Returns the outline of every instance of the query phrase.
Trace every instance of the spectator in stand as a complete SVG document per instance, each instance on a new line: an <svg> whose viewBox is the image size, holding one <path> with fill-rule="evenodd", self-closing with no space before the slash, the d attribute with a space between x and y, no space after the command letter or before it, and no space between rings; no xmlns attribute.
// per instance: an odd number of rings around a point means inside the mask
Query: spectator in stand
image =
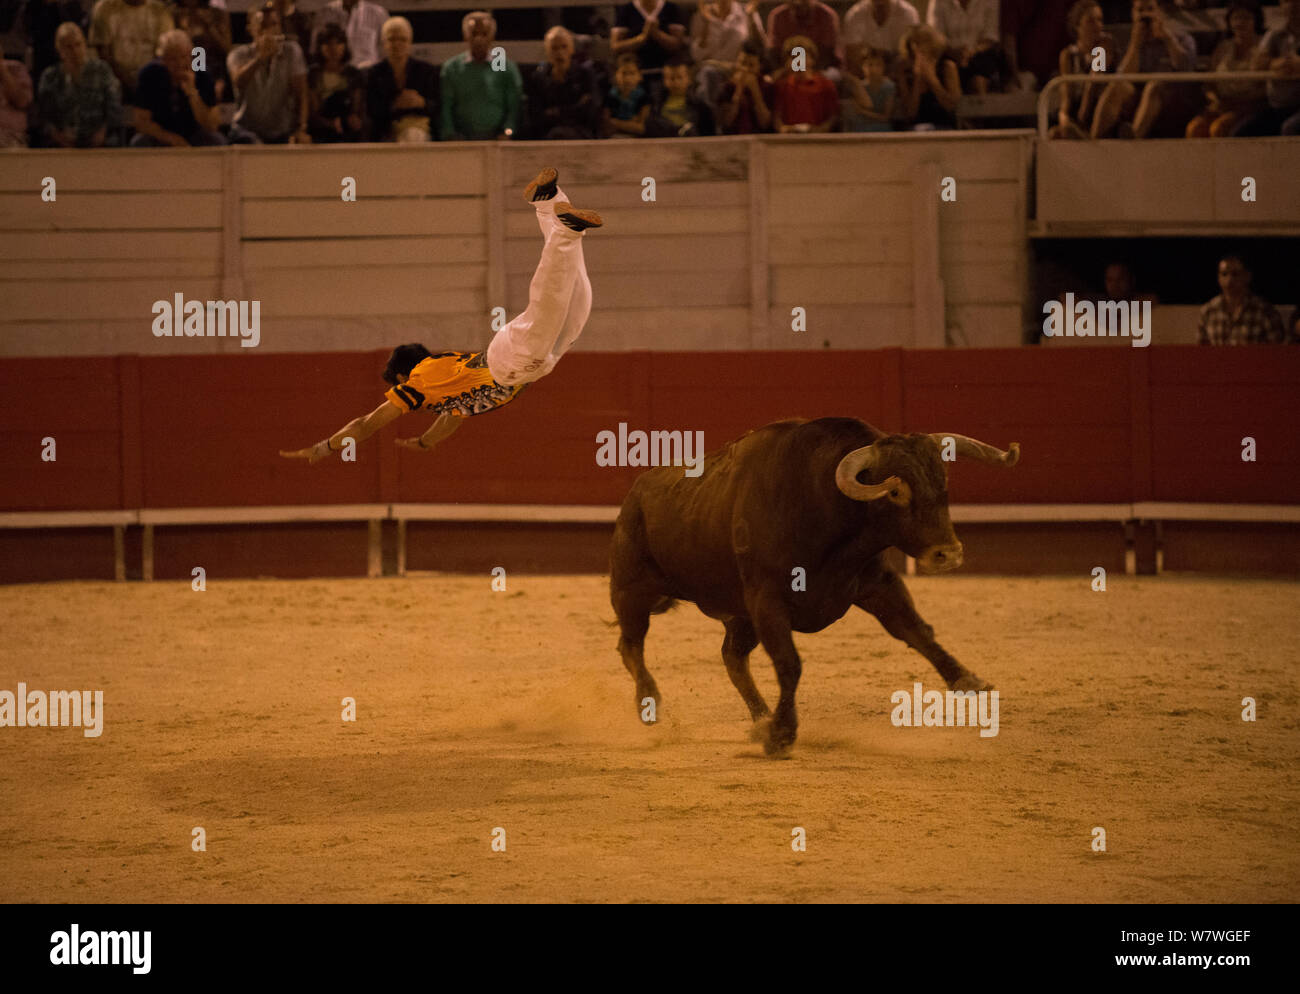
<svg viewBox="0 0 1300 994"><path fill-rule="evenodd" d="M822 60L816 68L825 69L838 67L840 60L840 28L838 16L834 10L818 0L792 0L774 9L768 17L767 40L770 52L774 57L780 55L779 64L787 67L789 62L787 40L795 36L811 39ZM833 81L838 79L839 73L837 68L834 73L827 74Z"/></svg>
<svg viewBox="0 0 1300 994"><path fill-rule="evenodd" d="M1199 345L1282 344L1286 338L1280 315L1273 306L1250 291L1251 272L1237 255L1226 255L1220 259L1218 267L1218 282L1221 292L1201 308L1199 330Z"/></svg>
<svg viewBox="0 0 1300 994"><path fill-rule="evenodd" d="M557 25L549 29L543 39L548 60L538 66L526 81L526 132L528 137L555 140L596 138L601 129L600 112L595 74L590 65L575 61L574 56L575 48L573 36L566 28Z"/></svg>
<svg viewBox="0 0 1300 994"><path fill-rule="evenodd" d="M896 83L886 76L887 54L880 50L868 50L863 60L861 71L862 77L860 81L856 75L845 75L845 81L854 105L850 113L845 116L845 130L856 132L880 132L891 131L896 99Z"/></svg>
<svg viewBox="0 0 1300 994"><path fill-rule="evenodd" d="M294 39L304 53L312 52L314 31L312 14L297 10L295 0L272 0L280 16L282 28L287 37Z"/></svg>
<svg viewBox="0 0 1300 994"><path fill-rule="evenodd" d="M1181 137L1194 113L1194 95L1187 86L1156 81L1139 84L1118 80L1109 84L1103 92L1093 119L1091 138L1105 138L1115 129L1121 138ZM1128 48L1118 67L1118 73L1192 71L1195 67L1195 43L1186 31L1166 18L1157 0L1134 0L1132 7L1132 30Z"/></svg>
<svg viewBox="0 0 1300 994"><path fill-rule="evenodd" d="M55 37L58 27L65 22L74 22L80 27L84 26L85 13L79 0L29 0L24 9L24 24L31 47L31 76L38 84L46 68L59 62L59 57L55 43Z"/></svg>
<svg viewBox="0 0 1300 994"><path fill-rule="evenodd" d="M351 65L346 33L340 24L330 22L317 33L317 47L308 72L307 85L310 107L308 126L313 142L321 143L365 141L365 80L362 71Z"/></svg>
<svg viewBox="0 0 1300 994"><path fill-rule="evenodd" d="M686 20L676 3L669 0L634 0L617 8L614 26L611 33L611 52L616 58L624 54L633 54L641 71L657 78L669 58L686 47Z"/></svg>
<svg viewBox="0 0 1300 994"><path fill-rule="evenodd" d="M164 5L156 0L97 0L92 13L89 41L112 69L121 84L123 95L132 97L140 69L153 58L161 34L174 28L172 16Z"/></svg>
<svg viewBox="0 0 1300 994"><path fill-rule="evenodd" d="M1138 293L1137 282L1132 268L1128 263L1116 260L1110 262L1105 266L1103 279L1105 292L1103 299L1113 301L1149 301L1154 305L1159 304L1159 295L1150 292Z"/></svg>
<svg viewBox="0 0 1300 994"><path fill-rule="evenodd" d="M227 141L218 130L221 123L212 74L206 71L195 71L192 67L193 40L183 30L171 30L160 38L158 56L141 69L136 91L135 134L130 143L134 147L180 147L226 145Z"/></svg>
<svg viewBox="0 0 1300 994"><path fill-rule="evenodd" d="M279 144L288 143L309 144L311 140L307 127L309 108L306 84L306 66L303 54L296 41L283 35L278 12L273 3L267 3L260 9L250 13L248 23L252 43L235 47L228 57L227 64L237 106L230 134L231 142L241 144Z"/></svg>
<svg viewBox="0 0 1300 994"><path fill-rule="evenodd" d="M315 18L315 29L318 33L327 23L337 23L344 27L352 54L352 64L358 68L365 69L378 63L383 58L382 31L389 18L389 13L385 8L368 0L333 0L317 12Z"/></svg>
<svg viewBox="0 0 1300 994"><path fill-rule="evenodd" d="M932 0L927 16L927 23L946 38L950 47L949 56L957 65L963 92L980 94L1001 90L1005 85L1018 86L1018 81L1011 77L1000 39L998 0Z"/></svg>
<svg viewBox="0 0 1300 994"><path fill-rule="evenodd" d="M1070 14L1076 0L1001 0L999 22L1009 81L1019 81L1024 72L1034 76L1034 88L1041 87L1058 70L1057 53L1068 46L1074 36L1068 29ZM1108 53L1106 70L1115 71Z"/></svg>
<svg viewBox="0 0 1300 994"><path fill-rule="evenodd" d="M710 136L715 133L713 117L709 106L692 95L693 83L690 58L683 52L670 59L665 65L663 71L664 93L654 106L647 123L646 137L687 137Z"/></svg>
<svg viewBox="0 0 1300 994"><path fill-rule="evenodd" d="M756 42L746 42L738 53L732 74L720 91L715 118L723 134L749 134L766 132L771 129L774 86L761 72L762 49Z"/></svg>
<svg viewBox="0 0 1300 994"><path fill-rule="evenodd" d="M1240 124L1263 111L1267 104L1264 82L1246 81L1239 82L1223 81L1205 87L1207 101L1205 110L1186 125L1186 137L1229 137ZM1233 0L1226 8L1227 35L1217 46L1211 58L1211 66L1214 71L1249 70L1253 68L1259 48L1263 26L1263 16L1256 0Z"/></svg>
<svg viewBox="0 0 1300 994"><path fill-rule="evenodd" d="M860 72L868 52L874 50L890 53L897 52L903 37L909 29L920 22L915 7L905 0L860 0L847 11L843 21L842 36L847 66L852 74Z"/></svg>
<svg viewBox="0 0 1300 994"><path fill-rule="evenodd" d="M28 110L33 100L33 88L31 78L24 64L18 61L6 59L0 53L0 148L24 147L28 146Z"/></svg>
<svg viewBox="0 0 1300 994"><path fill-rule="evenodd" d="M462 33L468 48L441 66L441 107L440 136L442 140L511 139L517 126L522 92L522 79L516 63L506 59L502 70L495 69L489 57L496 37L497 24L490 13L474 10L462 20Z"/></svg>
<svg viewBox="0 0 1300 994"><path fill-rule="evenodd" d="M931 26L923 24L911 29L900 44L900 58L898 66L898 91L901 96L902 116L909 130L943 130L956 128L955 110L961 95L959 71L955 61L946 56L947 40Z"/></svg>
<svg viewBox="0 0 1300 994"><path fill-rule="evenodd" d="M1067 17L1068 31L1075 41L1059 53L1059 71L1060 75L1096 74L1094 54L1099 47L1105 69L1099 72L1114 72L1115 64L1115 39L1105 30L1102 7L1094 0L1075 0ZM1090 81L1080 85L1069 85L1057 91L1060 99L1057 125L1048 133L1051 138L1087 139L1103 83Z"/></svg>
<svg viewBox="0 0 1300 994"><path fill-rule="evenodd" d="M765 42L761 21L757 14L758 0L749 0L743 7L739 0L716 0L700 4L692 20L690 54L697 64L698 98L712 107L716 107L718 94L732 71L741 48L747 41L757 41L761 47Z"/></svg>
<svg viewBox="0 0 1300 994"><path fill-rule="evenodd" d="M439 78L437 68L429 62L410 56L413 33L410 23L403 17L391 17L382 28L382 41L387 58L369 69L366 81L367 109L373 141L424 142L432 140L432 120L437 111Z"/></svg>
<svg viewBox="0 0 1300 994"><path fill-rule="evenodd" d="M1300 306L1296 306L1293 310L1287 327L1286 344L1300 344Z"/></svg>
<svg viewBox="0 0 1300 994"><path fill-rule="evenodd" d="M818 47L811 38L792 34L786 39L784 50L786 70L776 82L773 100L773 114L775 129L778 133L824 133L833 130L838 120L840 108L838 92L834 83L817 68L819 52ZM793 67L792 54L796 47L802 47L806 52L807 68L798 71Z"/></svg>
<svg viewBox="0 0 1300 994"><path fill-rule="evenodd" d="M171 8L177 29L184 31L191 37L194 46L203 50L206 64L206 71L212 73L215 95L218 103L224 102L231 89L226 64L232 41L229 14L225 9L209 6L209 0L179 0Z"/></svg>
<svg viewBox="0 0 1300 994"><path fill-rule="evenodd" d="M606 98L603 111L604 131L608 137L643 137L650 110L650 100L642 84L643 78L635 55L628 51L618 56L612 86Z"/></svg>
<svg viewBox="0 0 1300 994"><path fill-rule="evenodd" d="M84 35L76 23L69 21L59 27L54 40L61 62L46 68L38 82L38 117L43 141L54 147L99 147L116 140L112 133L121 123L122 109L120 84L108 63L90 54Z"/></svg>
<svg viewBox="0 0 1300 994"><path fill-rule="evenodd" d="M1278 73L1278 78L1266 82L1267 107L1243 122L1234 132L1235 136L1300 135L1300 0L1282 0L1280 7L1283 23L1264 37L1255 64L1256 70L1271 70Z"/></svg>

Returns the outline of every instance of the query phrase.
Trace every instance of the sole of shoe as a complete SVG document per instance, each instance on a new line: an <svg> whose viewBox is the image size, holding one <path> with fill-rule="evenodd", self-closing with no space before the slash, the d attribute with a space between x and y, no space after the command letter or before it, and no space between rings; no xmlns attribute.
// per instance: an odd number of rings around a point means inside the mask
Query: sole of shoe
<svg viewBox="0 0 1300 994"><path fill-rule="evenodd" d="M603 226L603 220L597 212L591 210L579 209L568 203L556 203L555 208L556 217L567 226L575 230L583 230Z"/></svg>
<svg viewBox="0 0 1300 994"><path fill-rule="evenodd" d="M528 203L534 203L540 200L549 200L555 197L558 189L558 175L556 169L548 167L543 169L533 181L528 184L524 191L524 200Z"/></svg>

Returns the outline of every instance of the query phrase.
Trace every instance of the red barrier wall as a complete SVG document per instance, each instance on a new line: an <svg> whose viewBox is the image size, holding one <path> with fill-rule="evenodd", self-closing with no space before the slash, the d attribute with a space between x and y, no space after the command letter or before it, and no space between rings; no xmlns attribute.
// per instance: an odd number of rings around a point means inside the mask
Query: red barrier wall
<svg viewBox="0 0 1300 994"><path fill-rule="evenodd" d="M391 440L421 432L430 419L410 414L360 448L355 465L335 459L312 467L278 458L278 448L306 446L381 403L383 352L0 360L0 510L33 510L409 501L618 504L639 469L597 467L595 435L624 421L633 429L703 430L708 451L751 428L789 416L855 415L887 430L955 431L1003 446L1015 439L1024 445L1024 460L1011 474L961 462L952 467L951 500L962 503L1119 502L1138 500L1287 503L1300 499L1300 349L1261 346L1231 350L1188 347L755 353L576 353L505 409L475 418L431 457L398 449ZM41 462L41 438L57 439L57 462ZM1256 462L1241 462L1241 438L1256 439Z"/></svg>

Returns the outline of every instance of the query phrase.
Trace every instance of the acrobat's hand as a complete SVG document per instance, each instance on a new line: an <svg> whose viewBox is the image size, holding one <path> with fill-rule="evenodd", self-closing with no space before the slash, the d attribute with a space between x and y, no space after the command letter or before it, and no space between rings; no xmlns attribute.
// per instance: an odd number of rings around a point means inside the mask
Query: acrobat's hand
<svg viewBox="0 0 1300 994"><path fill-rule="evenodd" d="M291 459L306 459L311 466L327 457L329 453L326 442L319 442L314 445L303 449L290 451L280 449L279 454L283 457Z"/></svg>
<svg viewBox="0 0 1300 994"><path fill-rule="evenodd" d="M418 436L413 438L399 439L395 439L395 444L404 448L420 452L425 452L429 451L434 447L431 445L427 446L422 443L422 437Z"/></svg>

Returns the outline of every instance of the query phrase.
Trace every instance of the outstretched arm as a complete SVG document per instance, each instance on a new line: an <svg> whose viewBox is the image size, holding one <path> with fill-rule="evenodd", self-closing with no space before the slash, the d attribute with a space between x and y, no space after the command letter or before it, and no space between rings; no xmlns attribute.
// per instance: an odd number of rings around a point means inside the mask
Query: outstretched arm
<svg viewBox="0 0 1300 994"><path fill-rule="evenodd" d="M342 448L344 438L351 437L356 443L360 443L402 414L404 409L387 400L366 416L355 419L325 439L306 448L292 451L280 450L280 455L287 458L306 459L310 464L314 464L324 458L331 452L335 452Z"/></svg>
<svg viewBox="0 0 1300 994"><path fill-rule="evenodd" d="M451 435L465 419L448 413L440 415L423 435L413 438L395 440L399 446L418 451L427 451Z"/></svg>

